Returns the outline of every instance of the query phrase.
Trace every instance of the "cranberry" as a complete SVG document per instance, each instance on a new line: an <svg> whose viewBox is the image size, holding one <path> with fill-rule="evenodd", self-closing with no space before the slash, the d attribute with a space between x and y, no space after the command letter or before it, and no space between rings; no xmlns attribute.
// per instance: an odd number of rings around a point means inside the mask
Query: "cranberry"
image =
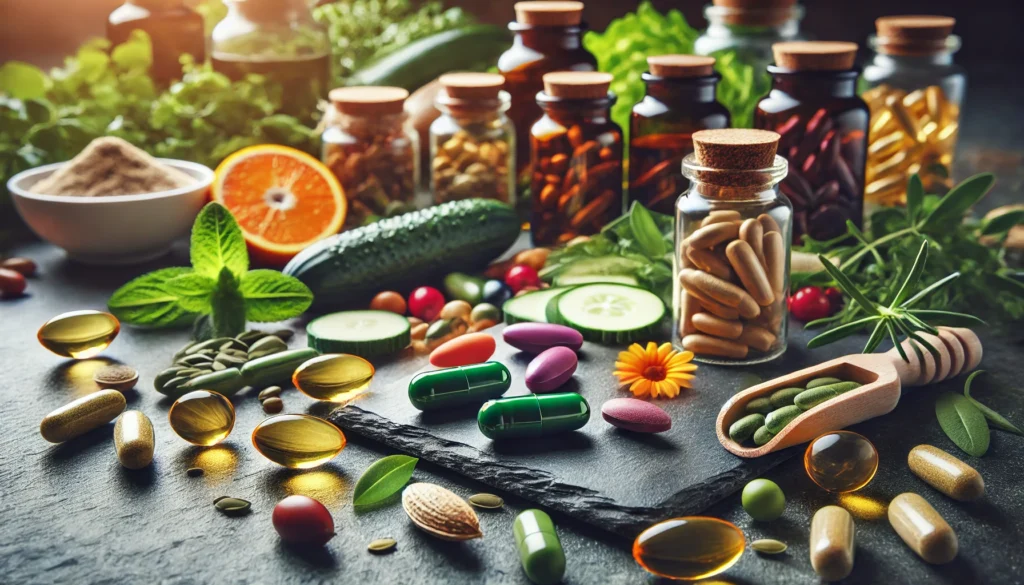
<svg viewBox="0 0 1024 585"><path fill-rule="evenodd" d="M416 289L409 295L408 306L409 310L412 315L426 322L431 322L438 316L445 303L444 297L440 291L435 288L423 286Z"/></svg>
<svg viewBox="0 0 1024 585"><path fill-rule="evenodd" d="M333 518L325 506L315 499L301 495L291 495L279 502L274 508L272 515L272 521L275 529L285 542L315 546L323 546L335 535Z"/></svg>
<svg viewBox="0 0 1024 585"><path fill-rule="evenodd" d="M504 282L512 289L513 293L517 293L525 287L539 287L540 283L540 278L536 270L529 266L520 264L513 266L504 274Z"/></svg>
<svg viewBox="0 0 1024 585"><path fill-rule="evenodd" d="M0 297L6 298L15 297L22 295L26 287L26 281L24 276L17 271L5 268L0 268Z"/></svg>
<svg viewBox="0 0 1024 585"><path fill-rule="evenodd" d="M836 287L828 287L824 292L830 303L833 314L839 310L844 304L843 294L841 290Z"/></svg>
<svg viewBox="0 0 1024 585"><path fill-rule="evenodd" d="M787 300L790 313L799 321L806 322L827 317L832 314L832 308L826 293L819 287L808 286L800 289Z"/></svg>

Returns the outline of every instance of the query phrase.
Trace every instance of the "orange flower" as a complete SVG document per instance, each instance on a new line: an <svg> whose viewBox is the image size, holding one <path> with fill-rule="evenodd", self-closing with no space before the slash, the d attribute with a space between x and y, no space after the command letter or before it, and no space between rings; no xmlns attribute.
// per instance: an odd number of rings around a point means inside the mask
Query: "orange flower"
<svg viewBox="0 0 1024 585"><path fill-rule="evenodd" d="M694 355L691 351L675 351L670 343L664 343L659 347L653 342L648 342L646 349L634 342L626 351L620 352L616 362L614 374L619 380L621 385L628 388L636 397L649 396L653 398L663 397L674 398L680 394L680 387L691 388L691 381L698 366L690 362Z"/></svg>

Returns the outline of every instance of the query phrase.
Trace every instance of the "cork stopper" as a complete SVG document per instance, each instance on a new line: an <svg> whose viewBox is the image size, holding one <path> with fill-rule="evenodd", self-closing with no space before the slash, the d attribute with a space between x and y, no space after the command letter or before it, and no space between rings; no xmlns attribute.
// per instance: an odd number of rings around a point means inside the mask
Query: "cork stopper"
<svg viewBox="0 0 1024 585"><path fill-rule="evenodd" d="M537 26L576 26L581 25L584 3L576 1L522 1L515 4L516 21L521 24Z"/></svg>
<svg viewBox="0 0 1024 585"><path fill-rule="evenodd" d="M497 100L505 81L503 75L492 73L457 72L442 75L439 80L449 98L460 100Z"/></svg>
<svg viewBox="0 0 1024 585"><path fill-rule="evenodd" d="M877 46L879 51L888 54L919 55L933 54L946 48L947 38L951 35L956 22L955 18L944 16L918 15L880 17L876 20Z"/></svg>
<svg viewBox="0 0 1024 585"><path fill-rule="evenodd" d="M597 99L606 97L613 77L611 74L602 72L588 72L564 71L548 73L543 76L544 91L548 96L566 99Z"/></svg>
<svg viewBox="0 0 1024 585"><path fill-rule="evenodd" d="M695 132L692 136L695 156L700 165L711 169L730 170L759 170L771 167L774 161L780 135L773 131L753 129L714 129Z"/></svg>
<svg viewBox="0 0 1024 585"><path fill-rule="evenodd" d="M711 57L681 54L649 56L647 61L651 74L664 78L679 78L702 77L712 75L714 71L715 58Z"/></svg>
<svg viewBox="0 0 1024 585"><path fill-rule="evenodd" d="M711 10L715 11L717 17L721 19L726 25L762 27L778 26L800 14L794 12L796 8L796 0L713 0Z"/></svg>
<svg viewBox="0 0 1024 585"><path fill-rule="evenodd" d="M334 107L342 113L352 115L382 115L399 114L403 112L403 104L410 94L404 88L380 86L358 86L352 87L337 88L329 92L329 98Z"/></svg>
<svg viewBox="0 0 1024 585"><path fill-rule="evenodd" d="M792 71L845 71L853 68L858 47L855 43L832 41L795 41L776 43L772 45L776 65L781 68Z"/></svg>

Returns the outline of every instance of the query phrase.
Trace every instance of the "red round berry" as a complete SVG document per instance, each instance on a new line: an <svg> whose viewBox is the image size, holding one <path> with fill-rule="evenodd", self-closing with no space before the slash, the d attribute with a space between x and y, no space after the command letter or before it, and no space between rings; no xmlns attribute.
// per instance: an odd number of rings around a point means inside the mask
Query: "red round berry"
<svg viewBox="0 0 1024 585"><path fill-rule="evenodd" d="M525 287L539 287L541 280L536 270L529 266L520 264L513 266L504 274L504 282L512 289L513 293L517 293Z"/></svg>
<svg viewBox="0 0 1024 585"><path fill-rule="evenodd" d="M824 292L830 303L833 314L839 310L844 304L843 293L838 287L827 287Z"/></svg>
<svg viewBox="0 0 1024 585"><path fill-rule="evenodd" d="M410 295L408 301L408 307L411 314L416 317L426 322L431 322L439 315L445 303L444 297L440 291L435 288L424 286L415 289Z"/></svg>
<svg viewBox="0 0 1024 585"><path fill-rule="evenodd" d="M24 292L26 287L26 279L22 274L14 270L6 268L0 268L0 296L5 298L21 296Z"/></svg>
<svg viewBox="0 0 1024 585"><path fill-rule="evenodd" d="M827 317L832 313L832 307L824 291L818 287L809 286L800 289L788 298L788 306L791 314L797 319L803 322L807 322Z"/></svg>
<svg viewBox="0 0 1024 585"><path fill-rule="evenodd" d="M285 542L314 546L323 546L335 535L333 519L326 507L315 499L301 495L291 495L279 502L275 507L272 514L272 521L275 529Z"/></svg>

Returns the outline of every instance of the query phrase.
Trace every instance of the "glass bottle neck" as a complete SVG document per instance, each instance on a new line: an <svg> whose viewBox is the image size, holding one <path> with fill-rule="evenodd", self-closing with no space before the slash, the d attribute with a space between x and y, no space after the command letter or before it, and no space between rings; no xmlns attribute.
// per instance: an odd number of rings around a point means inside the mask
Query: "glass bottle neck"
<svg viewBox="0 0 1024 585"><path fill-rule="evenodd" d="M278 24L293 22L313 22L312 14L305 0L225 0L230 14L233 14L254 22L264 22Z"/></svg>
<svg viewBox="0 0 1024 585"><path fill-rule="evenodd" d="M953 64L953 51L945 51L940 53L929 55L892 55L881 53L876 53L873 59L873 64L879 66L889 68L918 68L928 66L936 66L949 65Z"/></svg>
<svg viewBox="0 0 1024 585"><path fill-rule="evenodd" d="M556 26L535 26L512 22L507 27L515 33L514 44L543 53L547 53L562 50L575 50L582 47L582 35L587 26L583 25L562 27Z"/></svg>
<svg viewBox="0 0 1024 585"><path fill-rule="evenodd" d="M723 7L710 5L705 8L705 16L709 23L706 34L713 37L728 37L737 36L783 38L795 37L799 32L799 23L803 16L803 8L798 5L781 9L755 9Z"/></svg>
<svg viewBox="0 0 1024 585"><path fill-rule="evenodd" d="M335 126L344 131L352 134L361 135L371 133L379 133L390 134L403 132L407 117L406 113L389 114L357 115L342 113L336 109L332 109L332 114L328 122L330 126Z"/></svg>
<svg viewBox="0 0 1024 585"><path fill-rule="evenodd" d="M716 74L711 76L692 78L668 78L658 77L650 73L645 72L641 75L646 85L646 94L666 104L695 103L713 103L716 99L716 88L721 76Z"/></svg>
<svg viewBox="0 0 1024 585"><path fill-rule="evenodd" d="M613 96L597 100L589 99L561 100L553 101L558 98L538 98L538 103L547 116L560 123L580 123L603 124L609 122L610 116L610 108L616 101Z"/></svg>
<svg viewBox="0 0 1024 585"><path fill-rule="evenodd" d="M859 71L855 70L835 71L788 71L775 66L769 66L768 71L773 77L772 89L781 91L796 97L805 96L851 97L856 96L856 87Z"/></svg>

